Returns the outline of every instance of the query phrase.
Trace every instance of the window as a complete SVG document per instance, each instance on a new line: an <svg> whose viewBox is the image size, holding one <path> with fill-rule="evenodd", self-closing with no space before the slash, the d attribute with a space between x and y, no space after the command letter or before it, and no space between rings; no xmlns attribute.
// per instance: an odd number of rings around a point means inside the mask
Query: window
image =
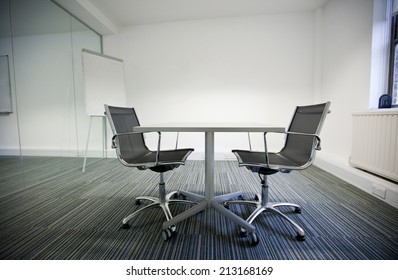
<svg viewBox="0 0 398 280"><path fill-rule="evenodd" d="M398 106L397 94L398 90L398 14L396 14L392 17L391 26L391 47L390 60L389 81L388 90L390 94L391 92L392 98L392 104L395 108L396 107Z"/></svg>

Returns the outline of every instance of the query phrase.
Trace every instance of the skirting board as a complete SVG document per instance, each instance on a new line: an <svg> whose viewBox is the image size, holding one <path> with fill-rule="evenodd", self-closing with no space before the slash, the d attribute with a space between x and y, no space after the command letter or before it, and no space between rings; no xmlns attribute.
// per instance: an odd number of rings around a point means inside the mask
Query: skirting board
<svg viewBox="0 0 398 280"><path fill-rule="evenodd" d="M0 155L3 156L21 156L21 151L18 149L0 149Z"/></svg>
<svg viewBox="0 0 398 280"><path fill-rule="evenodd" d="M69 150L65 150L53 149L55 150L47 149L21 149L23 150L15 149L0 149L0 156L38 156L61 157L84 157L84 151ZM104 157L109 157L104 155L105 151L99 150L89 150L87 153L87 157L95 157L99 158ZM108 151L108 155L110 154L114 155L116 153L113 151Z"/></svg>
<svg viewBox="0 0 398 280"><path fill-rule="evenodd" d="M314 165L326 171L347 182L364 191L389 204L398 209L398 184L361 170L350 166L347 159L347 162L335 158L335 157L328 155L323 152L321 152L316 155L316 159ZM382 190L382 195L378 190Z"/></svg>

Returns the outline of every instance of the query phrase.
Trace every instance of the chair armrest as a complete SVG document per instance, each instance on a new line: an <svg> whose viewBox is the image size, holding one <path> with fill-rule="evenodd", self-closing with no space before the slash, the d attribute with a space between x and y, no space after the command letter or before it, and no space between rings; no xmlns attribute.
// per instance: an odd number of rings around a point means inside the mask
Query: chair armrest
<svg viewBox="0 0 398 280"><path fill-rule="evenodd" d="M176 142L175 149L179 148L178 147L179 137L179 132L177 132L176 137Z"/></svg>
<svg viewBox="0 0 398 280"><path fill-rule="evenodd" d="M265 132L264 134L264 138L266 142L266 134L269 133L278 133L294 135L308 136L313 137L317 140L317 143L315 149L317 150L321 150L321 140L320 136L316 134L304 133L298 132L287 131L283 132Z"/></svg>
<svg viewBox="0 0 398 280"><path fill-rule="evenodd" d="M247 132L248 136L248 142L250 151L252 151L252 147L251 142L250 132Z"/></svg>

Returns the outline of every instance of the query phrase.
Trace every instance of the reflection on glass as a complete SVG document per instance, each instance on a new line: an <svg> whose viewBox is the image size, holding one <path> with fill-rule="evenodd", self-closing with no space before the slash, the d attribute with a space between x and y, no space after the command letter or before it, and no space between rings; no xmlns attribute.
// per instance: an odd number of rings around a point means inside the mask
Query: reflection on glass
<svg viewBox="0 0 398 280"><path fill-rule="evenodd" d="M76 157L83 153L89 119L85 114L82 74L81 49L86 48L101 52L101 37L71 16L50 0L0 0L0 54L9 56L12 101L13 113L5 115L0 114L0 135L8 135L0 138L0 172L3 159L16 159L15 167L20 166L24 171L24 176L10 178L6 185L17 191L27 185L40 182L44 176L53 176L59 172L73 168L80 169L83 160ZM75 157L67 165L59 160L60 156ZM18 156L13 158L4 156Z"/></svg>
<svg viewBox="0 0 398 280"><path fill-rule="evenodd" d="M24 156L76 156L81 155L87 133L88 119L81 119L84 111L81 63L81 48L88 48L100 51L101 45L101 37L49 0L12 0L11 5L11 11L16 84L17 88L16 94L18 102L19 126L21 142L21 149Z"/></svg>
<svg viewBox="0 0 398 280"><path fill-rule="evenodd" d="M9 89L7 89L11 95L11 101L8 95L8 102L12 103L7 105L8 109L11 104L11 110L13 113L4 115L0 113L0 135L7 135L7 137L0 137L0 155L20 155L20 143L19 139L17 117L16 113L15 90L14 76L13 59L11 35L9 0L0 0L0 56L7 57L8 63L9 85Z"/></svg>
<svg viewBox="0 0 398 280"><path fill-rule="evenodd" d="M38 156L60 155L62 151L67 155L71 141L70 133L72 124L70 112L72 104L73 88L70 29L70 16L49 0L36 0L32 1L22 0L12 0L11 9L15 71L15 75L17 86L17 95L22 154Z"/></svg>

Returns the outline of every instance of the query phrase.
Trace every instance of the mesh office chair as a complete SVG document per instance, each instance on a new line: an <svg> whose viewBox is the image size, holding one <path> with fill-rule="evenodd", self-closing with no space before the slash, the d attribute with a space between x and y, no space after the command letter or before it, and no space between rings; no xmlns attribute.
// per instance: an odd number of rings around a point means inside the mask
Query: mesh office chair
<svg viewBox="0 0 398 280"><path fill-rule="evenodd" d="M160 150L161 138L161 133L158 131L158 142L157 151L153 151L149 150L145 143L143 133L133 132L133 128L140 125L134 108L117 107L105 105L105 112L114 135L112 139L112 147L116 149L118 158L123 165L130 167L135 167L141 170L149 169L160 174L159 189L159 197L140 196L136 198L136 204L140 204L144 200L152 202L152 203L129 215L123 219L122 226L124 228L130 227L129 222L137 215L148 209L156 207L161 207L168 221L173 218L169 208L169 204L179 203L184 204L197 204L192 201L173 199L179 195L176 191L166 194L164 178L164 173L174 169L184 164L186 160L193 150L189 148L185 149L164 150ZM166 240L176 233L175 226L162 231L162 237Z"/></svg>
<svg viewBox="0 0 398 280"><path fill-rule="evenodd" d="M329 112L330 102L321 104L297 107L290 125L286 134L285 146L278 153L272 153L267 151L266 132L264 136L265 151L237 150L232 151L237 158L239 166L244 166L253 172L258 173L261 179L262 193L255 196L255 201L229 201L224 203L224 206L228 208L230 204L243 204L257 207L246 220L248 223L252 223L259 214L265 211L276 213L289 222L295 229L297 233L296 238L301 241L305 240L305 234L303 229L286 215L277 209L284 206L293 207L296 213L301 213L301 208L298 204L278 202L269 202L267 176L279 172L288 173L294 170L302 170L309 167L313 163L316 150L320 150L320 139L319 134L326 115ZM258 239L254 231L248 234L249 239L249 243L254 245L258 244ZM241 236L246 236L247 232L245 228L240 228L240 232Z"/></svg>

